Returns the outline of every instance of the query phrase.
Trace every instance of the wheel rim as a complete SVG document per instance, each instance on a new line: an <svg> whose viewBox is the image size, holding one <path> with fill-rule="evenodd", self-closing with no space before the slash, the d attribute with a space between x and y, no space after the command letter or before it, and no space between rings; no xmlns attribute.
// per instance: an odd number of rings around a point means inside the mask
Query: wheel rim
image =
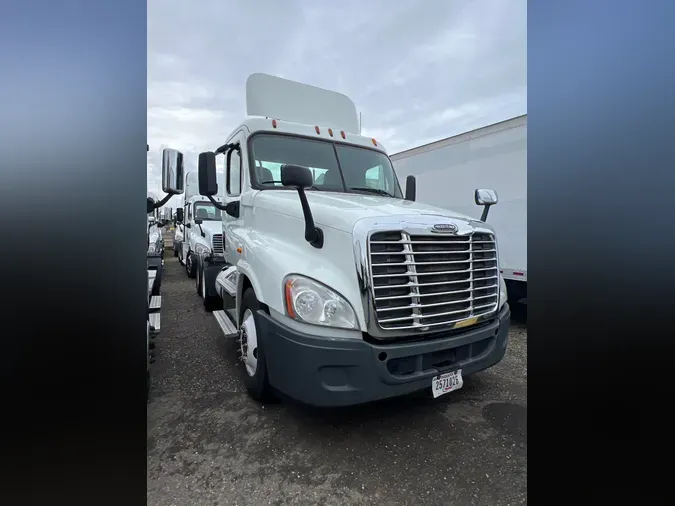
<svg viewBox="0 0 675 506"><path fill-rule="evenodd" d="M206 299L205 279L205 278L203 274L202 272L201 281L201 289L202 297L205 301Z"/></svg>
<svg viewBox="0 0 675 506"><path fill-rule="evenodd" d="M240 359L245 365L246 371L249 376L254 376L257 370L257 335L254 317L252 311L247 309L244 314L239 333L240 353Z"/></svg>
<svg viewBox="0 0 675 506"><path fill-rule="evenodd" d="M185 264L186 264L186 268L191 274L192 270L192 265L191 256L192 255L188 254Z"/></svg>

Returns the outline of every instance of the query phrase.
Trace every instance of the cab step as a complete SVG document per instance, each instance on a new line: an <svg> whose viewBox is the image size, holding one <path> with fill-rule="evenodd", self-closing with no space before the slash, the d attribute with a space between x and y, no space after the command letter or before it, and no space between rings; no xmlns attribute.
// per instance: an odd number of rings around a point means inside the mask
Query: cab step
<svg viewBox="0 0 675 506"><path fill-rule="evenodd" d="M216 285L221 287L229 296L233 297L235 296L238 277L238 272L236 266L229 266L231 267L224 268L222 272L217 275L216 280Z"/></svg>
<svg viewBox="0 0 675 506"><path fill-rule="evenodd" d="M160 296L152 296L151 299L149 306L149 310L152 311L157 311L161 309L161 302L162 297Z"/></svg>
<svg viewBox="0 0 675 506"><path fill-rule="evenodd" d="M234 338L238 337L239 333L236 327L226 312L227 311L219 310L217 311L213 311L213 314L225 337L228 338Z"/></svg>
<svg viewBox="0 0 675 506"><path fill-rule="evenodd" d="M153 337L159 333L160 331L160 327L161 313L157 312L155 313L150 313L149 316L149 321L151 328L151 337Z"/></svg>

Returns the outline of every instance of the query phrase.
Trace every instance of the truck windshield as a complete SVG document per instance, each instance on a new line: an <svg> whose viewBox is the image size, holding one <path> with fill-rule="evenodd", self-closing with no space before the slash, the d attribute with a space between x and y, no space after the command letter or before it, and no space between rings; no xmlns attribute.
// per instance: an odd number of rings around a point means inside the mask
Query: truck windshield
<svg viewBox="0 0 675 506"><path fill-rule="evenodd" d="M282 164L294 164L308 167L312 173L314 182L313 187L308 189L338 192L361 193L370 193L402 199L402 193L389 158L383 153L371 149L327 141L307 139L285 135L259 134L252 141L254 172L257 183L263 187L273 188L282 187L281 182L280 168Z"/></svg>
<svg viewBox="0 0 675 506"><path fill-rule="evenodd" d="M206 221L221 220L222 216L220 210L216 209L214 205L210 203L203 203L195 203L194 208L194 214L196 219L201 219Z"/></svg>

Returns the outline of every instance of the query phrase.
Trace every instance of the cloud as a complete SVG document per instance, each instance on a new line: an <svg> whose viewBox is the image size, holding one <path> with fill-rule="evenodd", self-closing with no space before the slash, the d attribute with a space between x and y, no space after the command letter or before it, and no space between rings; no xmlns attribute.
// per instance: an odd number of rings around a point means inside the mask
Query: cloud
<svg viewBox="0 0 675 506"><path fill-rule="evenodd" d="M363 134L376 138L392 153L526 113L526 0L429 0L425 3L345 0L337 4L322 2L260 0L253 2L223 2L219 0L148 0L148 142L151 150L148 157L148 188L159 192L162 147L173 147L184 152L188 169L196 170L198 152L218 147L245 116L245 81L252 72L264 72L342 92L352 97L363 117Z"/></svg>

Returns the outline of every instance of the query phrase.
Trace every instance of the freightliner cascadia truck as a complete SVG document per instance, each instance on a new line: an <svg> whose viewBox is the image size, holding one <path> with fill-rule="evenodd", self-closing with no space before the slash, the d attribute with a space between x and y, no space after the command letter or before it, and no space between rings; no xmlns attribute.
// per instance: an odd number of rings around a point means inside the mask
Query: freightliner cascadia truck
<svg viewBox="0 0 675 506"><path fill-rule="evenodd" d="M426 390L436 397L462 388L464 378L499 363L507 349L510 313L504 281L500 274L498 237L486 221L490 207L498 202L493 190L475 189L476 214L467 215L415 202L415 176L408 177L404 196L387 152L379 140L360 135L355 105L346 95L264 74L252 74L246 82L247 117L220 146L199 155L199 190L222 214L223 253L212 247L197 254L197 277L206 308L215 308L214 315L226 337L236 339L243 379L250 396L260 401L276 391L314 406L345 406ZM224 157L224 177L217 178L216 157Z"/></svg>

